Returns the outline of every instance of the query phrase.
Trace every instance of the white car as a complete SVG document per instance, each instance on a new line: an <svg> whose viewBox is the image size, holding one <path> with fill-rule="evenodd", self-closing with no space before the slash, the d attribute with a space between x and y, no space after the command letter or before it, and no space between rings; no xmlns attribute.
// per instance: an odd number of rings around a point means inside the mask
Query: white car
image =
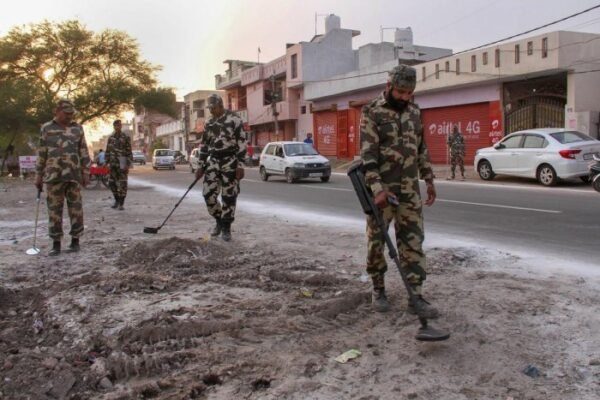
<svg viewBox="0 0 600 400"><path fill-rule="evenodd" d="M172 154L173 151L169 149L155 149L153 153L152 161L152 165L153 169L165 168L173 170L175 169L175 162L174 158Z"/></svg>
<svg viewBox="0 0 600 400"><path fill-rule="evenodd" d="M189 159L190 171L193 173L195 173L199 166L199 148L195 148L191 151Z"/></svg>
<svg viewBox="0 0 600 400"><path fill-rule="evenodd" d="M301 178L318 178L323 182L329 181L331 174L331 166L329 160L321 155L314 149L312 145L301 142L271 142L265 146L260 156L259 163L259 171L263 181L267 181L270 175L281 175L285 176L288 183L292 183Z"/></svg>
<svg viewBox="0 0 600 400"><path fill-rule="evenodd" d="M520 131L512 133L493 146L477 150L474 161L474 167L481 179L490 180L498 174L537 179L543 186L551 186L556 184L559 179L579 178L586 183L589 179L589 165L593 160L593 155L600 152L600 141L580 132L558 128L543 128Z"/></svg>

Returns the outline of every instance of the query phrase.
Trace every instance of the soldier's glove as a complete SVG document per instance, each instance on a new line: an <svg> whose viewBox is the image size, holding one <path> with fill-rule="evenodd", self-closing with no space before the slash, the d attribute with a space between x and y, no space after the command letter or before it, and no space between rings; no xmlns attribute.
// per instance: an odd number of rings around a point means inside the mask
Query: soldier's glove
<svg viewBox="0 0 600 400"><path fill-rule="evenodd" d="M200 168L198 168L196 172L196 179L201 179L203 177L204 173L204 169Z"/></svg>
<svg viewBox="0 0 600 400"><path fill-rule="evenodd" d="M389 193L385 190L380 192L375 196L374 201L377 207L381 209L388 207L389 203L388 204L388 199Z"/></svg>
<svg viewBox="0 0 600 400"><path fill-rule="evenodd" d="M38 189L38 191L42 192L43 190L43 183L42 176L38 175L36 175L34 186Z"/></svg>
<svg viewBox="0 0 600 400"><path fill-rule="evenodd" d="M236 170L235 175L236 173L236 179L238 180L242 180L244 178L245 174L244 168L241 167L237 167Z"/></svg>

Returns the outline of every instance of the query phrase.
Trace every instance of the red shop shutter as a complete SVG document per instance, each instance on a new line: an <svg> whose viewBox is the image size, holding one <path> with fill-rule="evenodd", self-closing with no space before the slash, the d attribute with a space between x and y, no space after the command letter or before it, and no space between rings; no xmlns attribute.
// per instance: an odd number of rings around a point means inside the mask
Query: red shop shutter
<svg viewBox="0 0 600 400"><path fill-rule="evenodd" d="M436 164L448 163L449 159L446 142L448 136L452 131L453 125L458 125L460 132L464 135L466 145L465 164L472 164L477 149L491 145L490 135L490 102L472 104L448 107L441 107L422 110L422 118L424 126L424 132L425 138L430 154L432 162Z"/></svg>
<svg viewBox="0 0 600 400"><path fill-rule="evenodd" d="M337 153L337 111L323 111L321 112L315 112L313 118L314 124L313 139L315 144L315 148L324 156L336 157Z"/></svg>

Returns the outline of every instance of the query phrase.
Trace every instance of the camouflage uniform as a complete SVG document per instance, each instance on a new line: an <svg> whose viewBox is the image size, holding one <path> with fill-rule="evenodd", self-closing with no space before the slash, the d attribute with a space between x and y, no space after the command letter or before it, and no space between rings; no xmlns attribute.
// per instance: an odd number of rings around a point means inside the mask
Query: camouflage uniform
<svg viewBox="0 0 600 400"><path fill-rule="evenodd" d="M451 159L451 178L454 179L455 177L455 171L458 163L461 173L461 175L464 179L464 173L465 171L464 167L465 145L463 135L457 130L449 135L447 140L447 144L449 148Z"/></svg>
<svg viewBox="0 0 600 400"><path fill-rule="evenodd" d="M419 177L429 182L433 180L434 176L426 144L424 140L420 110L416 104L409 102L401 112L391 107L385 92L363 108L361 118L361 155L365 168L365 180L375 196L385 190L397 195L399 206L390 205L383 210L383 217L387 227L393 219L396 236L396 242L402 267L406 269L408 279L415 294L420 295L422 282L426 279L425 267L426 261L422 246L424 236L421 199L418 181ZM384 274L387 270L384 252L385 243L374 217L367 216L367 236L368 242L367 271L373 280L374 290L384 290ZM390 79L392 83L398 78L392 74Z"/></svg>
<svg viewBox="0 0 600 400"><path fill-rule="evenodd" d="M237 197L239 193L239 181L236 177L236 168L242 165L246 152L246 146L242 127L243 125L241 118L236 114L226 109L223 115L217 118L213 117L207 121L200 145L199 154L199 169L204 170L204 176L203 193L209 214L216 219L221 221L225 224L231 224L234 220ZM222 205L217 199L221 193Z"/></svg>
<svg viewBox="0 0 600 400"><path fill-rule="evenodd" d="M49 235L54 242L61 241L63 234L63 206L66 198L71 225L70 235L76 239L82 235L84 228L82 200L80 188L82 173L88 174L91 162L85 138L83 127L73 121L65 128L53 120L44 124L41 128L36 167L36 175L42 176L47 189L47 203L49 218Z"/></svg>
<svg viewBox="0 0 600 400"><path fill-rule="evenodd" d="M128 170L121 169L120 162L120 157L125 157L127 166L131 166L133 162L133 157L131 147L131 140L125 133L114 131L108 139L106 150L106 157L110 172L109 177L109 186L112 192L116 202L122 205L127 195L128 177Z"/></svg>

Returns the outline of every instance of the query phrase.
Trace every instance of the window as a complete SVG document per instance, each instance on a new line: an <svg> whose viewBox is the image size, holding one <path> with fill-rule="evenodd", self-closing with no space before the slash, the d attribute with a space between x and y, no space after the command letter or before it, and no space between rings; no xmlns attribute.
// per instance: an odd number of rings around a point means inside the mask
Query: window
<svg viewBox="0 0 600 400"><path fill-rule="evenodd" d="M543 148L547 146L548 144L544 137L536 135L526 135L525 138L524 145L523 143L523 148Z"/></svg>
<svg viewBox="0 0 600 400"><path fill-rule="evenodd" d="M297 54L293 54L292 56L291 54L291 75L292 79L296 78L298 77Z"/></svg>
<svg viewBox="0 0 600 400"><path fill-rule="evenodd" d="M455 69L456 75L459 75L460 73L460 59L456 59L456 65Z"/></svg>
<svg viewBox="0 0 600 400"><path fill-rule="evenodd" d="M514 60L515 64L519 64L520 60L520 45L516 44L518 45L515 45L515 51Z"/></svg>
<svg viewBox="0 0 600 400"><path fill-rule="evenodd" d="M542 39L542 58L546 58L548 54L548 41L547 37Z"/></svg>
<svg viewBox="0 0 600 400"><path fill-rule="evenodd" d="M306 114L306 106L304 105L300 107L301 113L302 114Z"/></svg>
<svg viewBox="0 0 600 400"><path fill-rule="evenodd" d="M440 72L439 64L436 64L435 67L435 73L436 79L439 79L439 70Z"/></svg>
<svg viewBox="0 0 600 400"><path fill-rule="evenodd" d="M533 43L532 41L528 41L527 44L527 54L528 56L533 54Z"/></svg>
<svg viewBox="0 0 600 400"><path fill-rule="evenodd" d="M276 145L270 145L265 152L265 154L274 155L275 155L275 153Z"/></svg>
<svg viewBox="0 0 600 400"><path fill-rule="evenodd" d="M450 63L451 62L447 61L445 63L445 70L446 72L450 72Z"/></svg>
<svg viewBox="0 0 600 400"><path fill-rule="evenodd" d="M496 68L500 68L500 49L496 49L495 52L495 66Z"/></svg>
<svg viewBox="0 0 600 400"><path fill-rule="evenodd" d="M426 80L426 67L422 67L422 81L425 82Z"/></svg>
<svg viewBox="0 0 600 400"><path fill-rule="evenodd" d="M476 72L476 55L472 55L471 58L471 72Z"/></svg>
<svg viewBox="0 0 600 400"><path fill-rule="evenodd" d="M486 52L485 51L482 55L482 63L483 65L487 65L488 63L488 53Z"/></svg>
<svg viewBox="0 0 600 400"><path fill-rule="evenodd" d="M501 142L505 149L506 148L519 148L523 135L516 135L508 138Z"/></svg>

